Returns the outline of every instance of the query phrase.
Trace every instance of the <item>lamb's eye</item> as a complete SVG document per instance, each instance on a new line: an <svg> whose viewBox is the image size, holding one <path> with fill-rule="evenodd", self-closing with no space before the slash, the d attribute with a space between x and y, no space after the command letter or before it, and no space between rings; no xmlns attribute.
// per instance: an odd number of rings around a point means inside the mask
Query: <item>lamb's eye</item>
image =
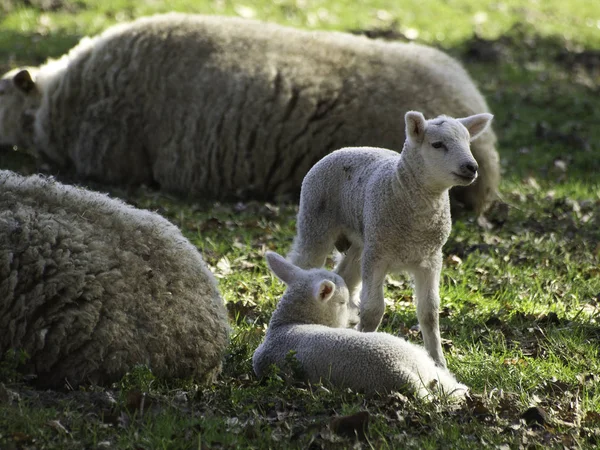
<svg viewBox="0 0 600 450"><path fill-rule="evenodd" d="M443 148L441 149L447 150L447 149L443 142L434 142L430 145L435 148L438 149Z"/></svg>

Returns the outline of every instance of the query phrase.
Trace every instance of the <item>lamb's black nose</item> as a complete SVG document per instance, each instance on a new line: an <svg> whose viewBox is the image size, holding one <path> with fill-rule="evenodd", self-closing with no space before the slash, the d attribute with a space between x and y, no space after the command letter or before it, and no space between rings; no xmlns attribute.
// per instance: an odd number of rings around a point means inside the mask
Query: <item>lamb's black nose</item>
<svg viewBox="0 0 600 450"><path fill-rule="evenodd" d="M462 169L465 172L469 172L473 174L477 173L478 167L477 163L465 163L467 164L463 164Z"/></svg>

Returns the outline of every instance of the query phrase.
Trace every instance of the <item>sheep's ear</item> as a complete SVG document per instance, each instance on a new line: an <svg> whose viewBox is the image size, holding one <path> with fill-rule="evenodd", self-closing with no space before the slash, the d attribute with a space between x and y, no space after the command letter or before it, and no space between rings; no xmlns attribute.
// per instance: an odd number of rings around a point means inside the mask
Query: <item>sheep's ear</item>
<svg viewBox="0 0 600 450"><path fill-rule="evenodd" d="M276 253L277 252L267 251L266 254L266 258L268 265L270 269L280 280L289 285L292 281L296 279L298 275L299 268L288 261L282 256Z"/></svg>
<svg viewBox="0 0 600 450"><path fill-rule="evenodd" d="M331 281L326 279L318 282L314 284L313 289L313 294L315 299L319 301L326 302L332 297L335 292L335 284Z"/></svg>
<svg viewBox="0 0 600 450"><path fill-rule="evenodd" d="M17 88L25 93L30 93L35 87L35 83L32 78L28 70L24 69L15 74L13 78L13 83Z"/></svg>
<svg viewBox="0 0 600 450"><path fill-rule="evenodd" d="M423 141L425 132L426 125L426 121L422 113L415 111L408 111L405 116L406 132L406 136L411 142L415 144L419 144Z"/></svg>
<svg viewBox="0 0 600 450"><path fill-rule="evenodd" d="M481 113L464 118L458 119L465 127L469 132L471 141L475 140L478 137L487 129L491 122L493 115L488 113Z"/></svg>

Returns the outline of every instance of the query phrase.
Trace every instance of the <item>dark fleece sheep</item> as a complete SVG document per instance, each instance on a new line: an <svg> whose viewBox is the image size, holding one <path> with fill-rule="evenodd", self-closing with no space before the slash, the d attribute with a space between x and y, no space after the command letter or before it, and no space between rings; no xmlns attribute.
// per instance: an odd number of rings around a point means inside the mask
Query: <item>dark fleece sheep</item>
<svg viewBox="0 0 600 450"><path fill-rule="evenodd" d="M147 364L156 375L163 377L194 377L200 382L210 382L219 371L229 335L226 311L214 279L197 250L176 227L157 214L134 208L105 195L62 184L40 176L23 177L8 171L0 171L0 358L10 349L23 349L31 356L25 370L36 373L39 387L61 387L66 381L75 386L84 382L108 383L117 380L136 364Z"/></svg>
<svg viewBox="0 0 600 450"><path fill-rule="evenodd" d="M459 118L489 111L486 102L461 64L439 50L422 45L379 41L344 33L305 31L246 19L173 13L150 17L114 26L94 38L85 38L65 56L34 69L9 72L0 83L0 142L33 148L65 170L71 166L79 175L110 183L158 183L164 190L213 198L269 198L298 193L303 178L313 164L335 149L348 146L372 146L401 151L404 140L403 117L408 110L418 110L430 118L443 114ZM496 196L500 176L495 134L490 129L471 147L480 169L479 181L452 193L454 198L481 213Z"/></svg>

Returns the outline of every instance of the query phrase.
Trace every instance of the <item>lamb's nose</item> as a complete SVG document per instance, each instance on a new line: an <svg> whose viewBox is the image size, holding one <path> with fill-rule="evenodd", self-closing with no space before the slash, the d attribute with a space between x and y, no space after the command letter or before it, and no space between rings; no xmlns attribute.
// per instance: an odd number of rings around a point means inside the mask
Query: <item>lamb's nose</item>
<svg viewBox="0 0 600 450"><path fill-rule="evenodd" d="M474 174L477 172L478 168L478 166L476 162L472 162L474 163L467 163L462 166L462 169L467 172Z"/></svg>

